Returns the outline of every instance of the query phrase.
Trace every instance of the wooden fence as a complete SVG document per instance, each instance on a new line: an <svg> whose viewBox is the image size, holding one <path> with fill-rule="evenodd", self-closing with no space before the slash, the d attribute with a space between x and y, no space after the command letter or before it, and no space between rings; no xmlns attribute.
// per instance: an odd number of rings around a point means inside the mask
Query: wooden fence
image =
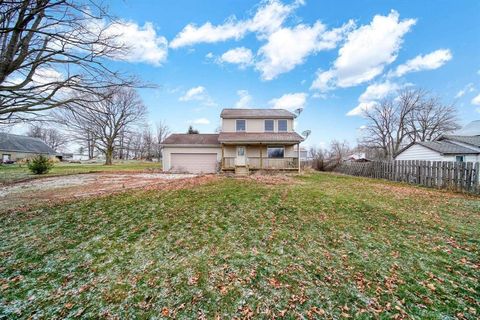
<svg viewBox="0 0 480 320"><path fill-rule="evenodd" d="M340 164L334 171L350 175L384 179L422 185L424 186L449 189L474 193L480 193L479 169L480 162L455 162L433 161L404 160L402 161L387 161L357 162L345 162Z"/></svg>

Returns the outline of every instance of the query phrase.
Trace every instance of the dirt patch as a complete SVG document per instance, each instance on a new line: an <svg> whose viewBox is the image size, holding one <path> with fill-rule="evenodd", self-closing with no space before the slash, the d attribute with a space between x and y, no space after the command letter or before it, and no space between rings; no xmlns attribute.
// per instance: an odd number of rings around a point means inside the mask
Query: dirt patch
<svg viewBox="0 0 480 320"><path fill-rule="evenodd" d="M99 173L74 175L54 177L39 179L18 183L0 188L0 211L24 210L38 204L53 204L74 199L90 197L121 192L132 189L147 189L180 188L184 185L187 187L202 183L207 178L189 174L142 173L125 173ZM190 183L190 179L195 180Z"/></svg>
<svg viewBox="0 0 480 320"><path fill-rule="evenodd" d="M290 175L284 173L270 174L259 173L256 173L244 178L268 185L288 184L292 184L296 182L295 181Z"/></svg>

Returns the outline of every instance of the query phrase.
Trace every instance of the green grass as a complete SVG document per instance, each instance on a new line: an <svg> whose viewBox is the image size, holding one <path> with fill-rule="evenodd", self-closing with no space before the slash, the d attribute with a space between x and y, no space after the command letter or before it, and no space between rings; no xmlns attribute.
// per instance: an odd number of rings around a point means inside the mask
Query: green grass
<svg viewBox="0 0 480 320"><path fill-rule="evenodd" d="M326 174L313 174L295 178L295 183L270 186L251 181L226 178L190 189L167 191L140 191L39 209L29 212L0 216L0 316L11 318L155 318L167 316L183 319L204 318L269 318L281 316L287 318L352 317L364 319L402 317L429 319L449 319L461 316L475 320L480 314L479 305L480 199L375 180Z"/></svg>
<svg viewBox="0 0 480 320"><path fill-rule="evenodd" d="M35 175L30 172L26 164L0 165L0 183L9 183L28 179L41 177L85 173L100 172L125 171L140 171L148 169L161 169L161 163L156 162L126 161L124 162L117 162L110 166L103 165L102 163L84 163L80 164L66 163L56 163L53 168L49 173L42 175Z"/></svg>

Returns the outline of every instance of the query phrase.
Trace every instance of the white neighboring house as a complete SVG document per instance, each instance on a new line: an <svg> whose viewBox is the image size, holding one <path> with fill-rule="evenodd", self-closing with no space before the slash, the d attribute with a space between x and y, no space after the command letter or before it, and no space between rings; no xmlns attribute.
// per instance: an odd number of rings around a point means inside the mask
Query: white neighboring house
<svg viewBox="0 0 480 320"><path fill-rule="evenodd" d="M397 153L394 160L416 160L439 161L477 162L480 162L480 120L472 122L452 135L444 135L435 141L414 142L410 144Z"/></svg>

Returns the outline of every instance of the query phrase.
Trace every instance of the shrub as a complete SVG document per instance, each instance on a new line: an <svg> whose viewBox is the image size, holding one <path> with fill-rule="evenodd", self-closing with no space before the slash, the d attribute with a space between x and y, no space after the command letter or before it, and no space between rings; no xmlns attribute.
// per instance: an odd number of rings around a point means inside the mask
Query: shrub
<svg viewBox="0 0 480 320"><path fill-rule="evenodd" d="M54 165L52 161L47 157L43 155L38 155L28 160L28 167L31 172L35 174L43 174L48 173L53 166Z"/></svg>

